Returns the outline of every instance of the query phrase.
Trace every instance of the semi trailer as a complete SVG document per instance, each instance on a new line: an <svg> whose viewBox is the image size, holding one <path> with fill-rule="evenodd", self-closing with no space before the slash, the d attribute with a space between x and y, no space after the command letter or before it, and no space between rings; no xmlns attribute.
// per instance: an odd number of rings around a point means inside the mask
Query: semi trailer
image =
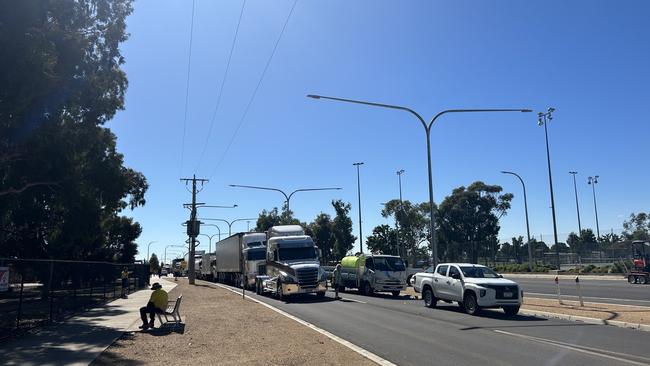
<svg viewBox="0 0 650 366"><path fill-rule="evenodd" d="M227 238L220 241L216 244L214 256L215 260L213 268L212 276L217 282L228 283L237 286L245 286L251 289L255 284L255 278L260 273L265 273L266 234L262 233L237 233Z"/></svg>

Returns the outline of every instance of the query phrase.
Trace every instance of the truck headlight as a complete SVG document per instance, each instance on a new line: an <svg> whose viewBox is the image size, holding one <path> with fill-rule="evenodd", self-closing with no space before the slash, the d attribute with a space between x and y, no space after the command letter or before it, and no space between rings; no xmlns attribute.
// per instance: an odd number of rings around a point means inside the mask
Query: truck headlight
<svg viewBox="0 0 650 366"><path fill-rule="evenodd" d="M284 283L297 283L297 279L293 276L285 272L281 271L280 272L280 280Z"/></svg>

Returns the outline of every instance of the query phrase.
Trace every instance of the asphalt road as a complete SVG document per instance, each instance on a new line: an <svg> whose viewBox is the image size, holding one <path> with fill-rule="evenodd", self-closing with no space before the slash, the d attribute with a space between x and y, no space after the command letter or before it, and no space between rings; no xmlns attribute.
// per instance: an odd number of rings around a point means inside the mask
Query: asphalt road
<svg viewBox="0 0 650 366"><path fill-rule="evenodd" d="M284 302L265 296L249 295L283 310L370 351L398 365L546 365L650 365L650 333L613 327L523 316L508 318L499 310L488 310L478 318L461 313L457 306L444 304L435 309L425 308L421 300L412 300L405 297L396 298L380 295L368 297L349 292L342 294L344 300L334 301L332 292L328 292L327 297L320 299L312 295L307 295Z"/></svg>
<svg viewBox="0 0 650 366"><path fill-rule="evenodd" d="M584 301L629 305L650 306L650 285L646 285L630 284L626 281L620 280L606 280L580 279L580 285ZM557 289L553 278L511 278L520 284L524 290L526 295L530 297L551 298L557 298ZM575 281L566 279L560 279L560 288L562 297L570 300L577 299L577 289Z"/></svg>

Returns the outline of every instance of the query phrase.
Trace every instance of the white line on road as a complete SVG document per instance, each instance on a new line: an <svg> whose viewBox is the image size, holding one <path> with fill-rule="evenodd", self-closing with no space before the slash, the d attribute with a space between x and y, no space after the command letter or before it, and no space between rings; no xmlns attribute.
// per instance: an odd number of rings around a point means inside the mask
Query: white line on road
<svg viewBox="0 0 650 366"><path fill-rule="evenodd" d="M362 301L349 298L344 297L340 298L347 301L350 301L363 304L367 304L367 302Z"/></svg>
<svg viewBox="0 0 650 366"><path fill-rule="evenodd" d="M590 299L607 300L616 301L631 302L635 302L650 303L650 301L646 300L623 299L619 299L602 297L595 297L583 296L584 299ZM525 292L525 295L535 295L552 296L557 297L557 294L541 293ZM577 298L579 297L575 295L562 295L562 297L566 297Z"/></svg>
<svg viewBox="0 0 650 366"><path fill-rule="evenodd" d="M620 362L636 365L646 366L650 363L636 361L624 358L623 357L633 357L650 361L650 360L640 356L636 356L610 351L590 347L573 345L568 343L541 338L499 330L492 330L497 333L520 338L540 343L557 346L558 347L598 357L606 358ZM622 357L616 357L621 355Z"/></svg>
<svg viewBox="0 0 650 366"><path fill-rule="evenodd" d="M297 322L312 329L321 334L343 345L376 363L383 366L397 366L396 364L384 359L377 355L354 344L331 333L312 324L264 302L246 295L247 298ZM230 291L241 296L241 292L217 283L208 283L210 284Z"/></svg>

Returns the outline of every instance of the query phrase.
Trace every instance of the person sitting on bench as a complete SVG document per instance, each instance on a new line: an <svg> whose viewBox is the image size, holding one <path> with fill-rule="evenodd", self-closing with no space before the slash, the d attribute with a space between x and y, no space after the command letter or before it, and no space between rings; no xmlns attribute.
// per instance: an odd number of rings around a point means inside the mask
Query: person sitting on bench
<svg viewBox="0 0 650 366"><path fill-rule="evenodd" d="M158 283L154 283L151 288L153 292L146 306L140 308L140 313L143 324L138 328L145 330L149 329L154 327L155 313L164 313L167 307L168 301L168 295L166 291L162 289L162 286ZM150 322L147 322L147 314L151 315L150 316Z"/></svg>

